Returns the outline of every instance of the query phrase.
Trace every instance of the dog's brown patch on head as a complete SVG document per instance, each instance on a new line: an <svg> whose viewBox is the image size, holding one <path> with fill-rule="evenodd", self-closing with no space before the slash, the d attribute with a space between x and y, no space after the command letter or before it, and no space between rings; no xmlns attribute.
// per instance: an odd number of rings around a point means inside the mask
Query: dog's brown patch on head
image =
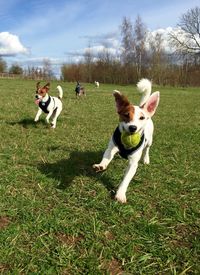
<svg viewBox="0 0 200 275"><path fill-rule="evenodd" d="M47 94L50 88L50 83L48 83L44 86L42 88L40 87L40 83L39 81L36 85L37 91L35 92L43 97L46 95L46 92Z"/></svg>
<svg viewBox="0 0 200 275"><path fill-rule="evenodd" d="M120 121L131 122L129 121L133 120L135 110L133 105L129 102L128 98L119 92L117 91L115 91L113 95L114 95L115 98L117 111L119 115L120 119Z"/></svg>
<svg viewBox="0 0 200 275"><path fill-rule="evenodd" d="M123 108L122 109L120 112L118 112L121 121L130 122L132 119L133 121L134 115L134 106L130 104L130 105L127 106Z"/></svg>

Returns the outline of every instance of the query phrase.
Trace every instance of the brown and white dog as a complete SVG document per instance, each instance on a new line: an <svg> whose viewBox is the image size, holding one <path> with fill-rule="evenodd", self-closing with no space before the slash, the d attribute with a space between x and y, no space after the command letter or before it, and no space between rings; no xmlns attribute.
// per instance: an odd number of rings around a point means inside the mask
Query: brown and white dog
<svg viewBox="0 0 200 275"><path fill-rule="evenodd" d="M151 90L152 86L151 82L147 79L143 79L138 82L137 86L139 91L143 93L143 96L140 102L139 106L132 105L129 101L126 96L122 95L119 91L115 90L113 94L115 98L116 104L117 112L119 116L119 124L110 140L110 141L101 161L99 164L94 164L93 167L97 173L98 172L105 170L113 158L116 153L118 153L123 157L129 160L128 166L123 179L119 186L117 191L115 197L119 202L124 203L126 202L126 192L129 184L136 172L138 165L143 153L143 160L145 164L150 164L149 155L149 150L153 140L153 132L154 128L153 123L151 118L154 114L159 103L159 92L154 92L151 96ZM140 140L138 144L135 148L127 149L124 146L121 140L121 135L124 131L129 134L138 133L140 134Z"/></svg>
<svg viewBox="0 0 200 275"><path fill-rule="evenodd" d="M57 127L56 126L57 119L60 114L62 110L62 102L61 100L63 96L63 91L61 86L59 84L57 87L59 94L59 96L57 97L53 97L48 94L50 87L50 83L47 83L45 86L41 87L40 88L40 83L39 81L36 85L36 89L35 103L39 106L38 111L35 117L34 121L37 122L42 113L43 112L47 114L46 119L47 123L49 123L49 119L51 118L52 119L51 126L53 128Z"/></svg>

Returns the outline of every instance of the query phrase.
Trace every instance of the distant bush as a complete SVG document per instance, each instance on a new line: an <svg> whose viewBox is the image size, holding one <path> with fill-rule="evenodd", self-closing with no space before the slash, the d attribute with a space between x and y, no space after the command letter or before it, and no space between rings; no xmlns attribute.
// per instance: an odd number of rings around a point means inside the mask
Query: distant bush
<svg viewBox="0 0 200 275"><path fill-rule="evenodd" d="M10 67L9 72L10 74L14 74L21 75L23 74L23 70L18 64L14 64Z"/></svg>

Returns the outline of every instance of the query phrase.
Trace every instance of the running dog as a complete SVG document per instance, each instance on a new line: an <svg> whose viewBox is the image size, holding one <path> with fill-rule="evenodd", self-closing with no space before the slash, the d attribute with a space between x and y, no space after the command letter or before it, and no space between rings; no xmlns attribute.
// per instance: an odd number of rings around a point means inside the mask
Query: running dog
<svg viewBox="0 0 200 275"><path fill-rule="evenodd" d="M39 106L38 111L35 117L34 121L37 122L42 113L43 112L47 114L46 119L46 120L49 125L49 121L50 117L52 120L51 124L51 128L56 128L56 125L57 119L60 114L62 110L62 102L61 100L63 96L63 91L61 86L59 84L57 87L59 94L59 96L57 97L53 97L48 94L50 87L50 83L47 83L45 86L41 87L40 88L40 83L39 81L36 85L36 90L35 103Z"/></svg>
<svg viewBox="0 0 200 275"><path fill-rule="evenodd" d="M100 85L98 81L95 81L94 83L96 88L99 88Z"/></svg>
<svg viewBox="0 0 200 275"><path fill-rule="evenodd" d="M76 98L77 98L83 95L86 96L86 93L84 87L82 86L81 85L78 81L77 84L75 88Z"/></svg>
<svg viewBox="0 0 200 275"><path fill-rule="evenodd" d="M132 105L126 97L118 91L116 89L113 94L115 98L117 112L119 116L119 124L112 136L108 145L108 147L104 153L102 160L99 164L94 164L93 167L96 172L104 171L107 167L113 158L116 153L118 153L124 158L128 159L129 161L124 177L117 190L115 197L118 201L122 203L126 203L126 192L129 184L136 172L138 165L143 153L143 161L146 165L150 163L149 154L149 150L153 140L153 132L154 128L153 123L151 118L154 114L156 110L159 103L160 93L155 91L151 96L152 83L147 79L142 79L138 82L137 87L143 95L141 100L139 106ZM129 135L136 134L140 137L138 142L136 146L128 149L124 146L122 136L124 132Z"/></svg>

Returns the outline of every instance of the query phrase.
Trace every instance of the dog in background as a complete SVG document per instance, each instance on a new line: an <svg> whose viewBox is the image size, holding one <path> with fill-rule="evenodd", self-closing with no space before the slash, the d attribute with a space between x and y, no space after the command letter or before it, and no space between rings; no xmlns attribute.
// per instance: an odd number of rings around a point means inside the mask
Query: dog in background
<svg viewBox="0 0 200 275"><path fill-rule="evenodd" d="M154 128L153 123L151 118L154 114L157 108L159 101L160 94L158 91L151 94L152 84L148 79L143 79L138 82L137 86L139 90L143 95L141 100L139 106L132 105L126 97L118 91L116 89L113 94L115 98L117 112L119 116L119 124L110 140L110 141L101 161L99 164L94 164L93 167L97 173L98 172L105 170L113 158L116 153L118 153L123 157L129 160L128 166L123 179L119 186L117 191L115 197L118 201L122 203L126 203L126 192L129 184L136 172L138 165L138 163L141 158L143 153L143 161L146 165L150 163L149 154L149 150L153 140L153 132ZM137 134L141 137L136 147L130 149L126 149L122 142L121 136L124 132L127 134Z"/></svg>
<svg viewBox="0 0 200 275"><path fill-rule="evenodd" d="M75 88L76 98L77 98L83 95L86 96L86 94L85 90L83 86L81 86L81 84L77 81L76 87Z"/></svg>
<svg viewBox="0 0 200 275"><path fill-rule="evenodd" d="M61 86L59 84L57 87L59 94L59 96L57 97L53 97L49 95L50 83L48 83L44 86L42 87L41 88L40 83L39 81L36 85L36 91L35 102L38 106L38 111L35 117L34 121L37 122L39 119L42 113L43 112L47 114L46 119L47 123L49 124L50 117L52 119L51 124L51 128L56 128L57 119L60 114L62 110L62 102L61 100L63 96L63 91Z"/></svg>
<svg viewBox="0 0 200 275"><path fill-rule="evenodd" d="M94 82L95 86L95 87L99 88L100 85L98 81L96 81Z"/></svg>

